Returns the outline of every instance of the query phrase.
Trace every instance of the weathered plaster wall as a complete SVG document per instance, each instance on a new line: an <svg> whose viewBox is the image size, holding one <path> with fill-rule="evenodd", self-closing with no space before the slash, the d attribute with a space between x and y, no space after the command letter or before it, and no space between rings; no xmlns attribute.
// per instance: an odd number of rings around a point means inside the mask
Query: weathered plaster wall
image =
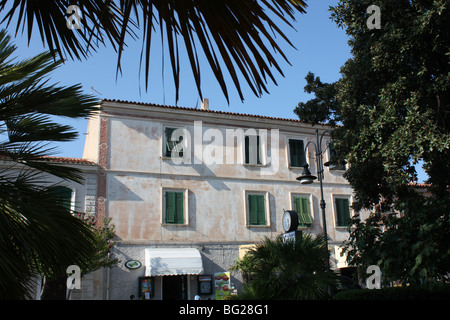
<svg viewBox="0 0 450 320"><path fill-rule="evenodd" d="M109 132L107 170L107 205L108 215L113 218L118 236L122 241L173 242L182 242L186 243L216 241L230 242L241 241L256 242L267 236L272 237L282 232L281 218L284 209L291 209L291 193L312 195L314 225L306 231L321 232L321 212L318 204L320 195L319 184L301 185L294 179L301 174L301 169L289 168L286 144L287 138L292 137L302 138L306 140L314 137L308 136L299 128L297 133L279 131L279 149L270 151L279 153L279 166L273 175L265 175L260 172L261 166L250 166L239 163L210 165L203 163L175 164L162 157L162 136L165 125L183 126L189 130L194 138L193 122L188 120L184 122L179 119L173 124L170 118L160 119L138 119L128 116L109 116ZM344 241L348 234L345 229L335 228L333 196L340 195L351 195L352 191L340 172L326 169L324 194L327 205L327 220L328 232L333 241ZM188 190L188 224L181 226L162 225L163 200L162 195L163 188L180 188ZM270 224L266 227L246 227L245 191L252 191L264 191L268 193L270 212ZM203 122L203 132L212 128L217 129L226 137L227 124L215 125L207 125ZM240 147L235 143L235 154L240 155ZM191 149L192 163L194 154L194 145ZM314 171L314 160L309 160L311 166ZM265 149L272 149L269 142ZM230 128L237 129L236 123Z"/></svg>

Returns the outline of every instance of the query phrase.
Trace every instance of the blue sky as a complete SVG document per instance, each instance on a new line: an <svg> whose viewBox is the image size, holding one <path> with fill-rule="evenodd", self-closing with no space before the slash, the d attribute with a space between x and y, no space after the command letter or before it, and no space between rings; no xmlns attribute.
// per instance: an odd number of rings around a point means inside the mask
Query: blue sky
<svg viewBox="0 0 450 320"><path fill-rule="evenodd" d="M329 7L337 4L337 0L308 1L307 14L296 14L295 31L287 26L282 28L295 47L295 49L286 44L279 38L280 43L291 65L285 63L279 54L278 59L284 74L284 78L273 69L277 83L267 82L268 91L259 98L242 83L245 100L242 102L232 83L228 82L230 102L227 102L218 84L205 63L202 74L202 89L204 97L209 99L210 109L285 118L298 118L292 111L300 101L307 101L310 97L304 91L306 73L310 71L319 76L323 82L334 82L340 78L340 67L351 57L346 35L344 30L337 27L330 17ZM129 42L122 59L122 73L116 77L117 55L111 47L101 48L85 61L68 61L52 74L51 81L64 85L82 84L84 92L93 94L100 99L116 99L188 107L200 107L200 101L187 60L181 60L181 80L179 101L175 102L175 91L170 67L166 57L163 76L162 67L162 52L160 42L156 37L152 49L152 60L150 85L146 92L144 78L140 77L139 68L141 41L139 40ZM75 127L81 133L76 141L58 144L58 156L82 157L87 120L83 119L76 120L64 119L63 121ZM13 40L17 47L18 58L27 58L46 50L39 38L36 27L29 47L25 36L19 35ZM12 37L15 25L11 25L9 32Z"/></svg>

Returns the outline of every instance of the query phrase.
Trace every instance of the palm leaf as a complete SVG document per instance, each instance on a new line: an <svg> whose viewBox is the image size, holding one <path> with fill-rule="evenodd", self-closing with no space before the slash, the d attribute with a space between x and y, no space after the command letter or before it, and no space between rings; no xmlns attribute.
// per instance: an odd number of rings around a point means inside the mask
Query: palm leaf
<svg viewBox="0 0 450 320"><path fill-rule="evenodd" d="M92 244L94 237L88 226L68 212L65 206L48 187L41 187L38 183L43 175L37 175L32 171L24 170L12 179L0 174L0 245L3 258L0 264L0 273L12 276L10 279L2 278L0 287L11 287L11 282L19 287L11 292L0 292L0 299L21 297L27 290L26 284L32 274L40 273L50 277L56 274L64 274L67 266L74 264L81 265L95 253ZM18 265L11 269L11 265Z"/></svg>
<svg viewBox="0 0 450 320"><path fill-rule="evenodd" d="M325 248L325 241L322 235L313 236L308 234L304 234L296 237L295 241L283 241L281 237L277 237L274 241L268 238L247 253L243 262L238 263L234 269L241 267L244 272L251 275L251 281L245 285L248 287L243 291L247 294L251 293L253 298L262 299L322 299L328 297L328 289L336 287L337 283L337 279L334 273L325 271L325 262L328 257Z"/></svg>
<svg viewBox="0 0 450 320"><path fill-rule="evenodd" d="M40 273L47 277L64 274L66 267L73 264L82 265L96 255L93 231L70 211L46 185L49 175L80 182L82 177L78 169L53 164L44 158L53 151L52 141L70 141L78 135L73 128L53 121L50 116L65 116L74 118L87 115L92 111L95 101L92 97L82 94L80 86L62 87L48 84L47 75L59 66L61 62L55 62L50 54L46 53L18 62L11 59L15 49L5 31L0 31L0 139L0 249L0 299L17 299L26 297L33 275Z"/></svg>
<svg viewBox="0 0 450 320"><path fill-rule="evenodd" d="M278 41L277 36L290 45L292 44L271 16L275 17L290 28L296 12L305 13L306 3L302 0L225 0L221 1L199 0L122 0L118 1L90 0L78 2L81 12L81 29L73 31L65 26L68 15L64 12L72 2L59 0L35 1L15 0L11 4L3 21L10 23L13 17L17 16L16 34L22 24L30 40L34 22L38 26L42 41L47 44L51 52L56 56L82 59L99 46L110 44L118 52L117 71L121 71L121 59L126 45L127 37L135 38L137 30L142 27L141 69L144 66L146 90L149 83L152 34L158 30L161 35L162 46L167 42L177 101L179 96L181 67L180 62L180 49L186 52L199 94L202 98L200 65L198 54L203 53L227 100L229 96L224 70L227 70L242 101L244 96L239 74L257 97L267 90L266 84L269 79L277 83L271 68L283 75L275 54L280 54L283 60L288 61ZM6 0L0 0L0 10L6 10Z"/></svg>
<svg viewBox="0 0 450 320"><path fill-rule="evenodd" d="M93 97L83 94L80 85L76 85L68 87L62 87L48 84L47 75L61 65L61 61L55 61L50 53L43 53L31 58L16 62L12 58L16 47L10 43L10 38L3 29L0 33L0 131L7 139L0 142L0 155L7 159L20 162L41 171L47 172L62 178L77 181L82 181L79 170L43 161L42 157L55 153L55 148L49 144L53 141L70 141L76 138L78 134L69 125L62 125L51 120L49 116L62 116L74 118L87 116L93 111L93 107L96 101Z"/></svg>

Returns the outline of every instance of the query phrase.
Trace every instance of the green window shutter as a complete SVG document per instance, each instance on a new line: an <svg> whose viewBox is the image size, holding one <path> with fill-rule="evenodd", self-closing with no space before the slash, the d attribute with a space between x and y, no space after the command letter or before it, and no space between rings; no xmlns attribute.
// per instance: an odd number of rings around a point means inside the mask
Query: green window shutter
<svg viewBox="0 0 450 320"><path fill-rule="evenodd" d="M261 159L261 150L260 141L260 137L258 134L257 139L257 144L256 148L257 158L257 164L262 164Z"/></svg>
<svg viewBox="0 0 450 320"><path fill-rule="evenodd" d="M302 203L302 215L301 213L302 220L302 224L306 225L310 225L312 224L312 220L311 218L309 202L308 198L303 198L301 199Z"/></svg>
<svg viewBox="0 0 450 320"><path fill-rule="evenodd" d="M293 167L299 167L297 152L297 147L296 140L289 140L290 159L290 165Z"/></svg>
<svg viewBox="0 0 450 320"><path fill-rule="evenodd" d="M165 222L168 223L175 223L175 212L176 208L175 193L173 192L166 192L165 195L165 203L166 213Z"/></svg>
<svg viewBox="0 0 450 320"><path fill-rule="evenodd" d="M63 205L67 210L71 210L71 205L72 191L70 188L62 186L57 186L55 187L50 187L49 189L50 193L58 199L59 203Z"/></svg>
<svg viewBox="0 0 450 320"><path fill-rule="evenodd" d="M249 221L250 225L256 225L257 223L257 196L251 195L248 196L249 206Z"/></svg>
<svg viewBox="0 0 450 320"><path fill-rule="evenodd" d="M290 139L289 141L290 159L290 165L293 167L302 167L306 162L306 158L304 150L303 141L303 140Z"/></svg>
<svg viewBox="0 0 450 320"><path fill-rule="evenodd" d="M248 195L249 209L249 221L250 225L264 225L266 224L265 213L265 209L264 196L262 195Z"/></svg>
<svg viewBox="0 0 450 320"><path fill-rule="evenodd" d="M249 136L245 136L245 142L244 140L245 150L245 163L248 164L250 163L249 154Z"/></svg>
<svg viewBox="0 0 450 320"><path fill-rule="evenodd" d="M258 221L258 225L264 225L266 224L265 213L265 209L264 196L260 195L261 196L257 196L258 211L258 215L257 217Z"/></svg>
<svg viewBox="0 0 450 320"><path fill-rule="evenodd" d="M309 199L305 197L295 197L294 200L294 210L298 213L299 221L299 225L304 226L310 225L312 224L312 220L310 212Z"/></svg>
<svg viewBox="0 0 450 320"><path fill-rule="evenodd" d="M176 212L175 223L178 224L183 224L184 222L184 194L181 192L176 192L175 194Z"/></svg>
<svg viewBox="0 0 450 320"><path fill-rule="evenodd" d="M166 192L165 194L166 208L166 212L165 223L172 224L184 224L184 196L183 192Z"/></svg>
<svg viewBox="0 0 450 320"><path fill-rule="evenodd" d="M337 222L337 226L348 226L348 225L350 221L350 215L349 200L340 198L342 199L337 198L336 200L335 198L336 210L337 210L336 214Z"/></svg>

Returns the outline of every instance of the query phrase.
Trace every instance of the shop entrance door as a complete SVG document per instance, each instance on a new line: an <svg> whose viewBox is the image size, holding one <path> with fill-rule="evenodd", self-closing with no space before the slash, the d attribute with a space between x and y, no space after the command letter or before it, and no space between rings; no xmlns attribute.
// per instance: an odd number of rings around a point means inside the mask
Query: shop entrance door
<svg viewBox="0 0 450 320"><path fill-rule="evenodd" d="M187 300L187 275L182 275L180 276L163 276L163 300Z"/></svg>

